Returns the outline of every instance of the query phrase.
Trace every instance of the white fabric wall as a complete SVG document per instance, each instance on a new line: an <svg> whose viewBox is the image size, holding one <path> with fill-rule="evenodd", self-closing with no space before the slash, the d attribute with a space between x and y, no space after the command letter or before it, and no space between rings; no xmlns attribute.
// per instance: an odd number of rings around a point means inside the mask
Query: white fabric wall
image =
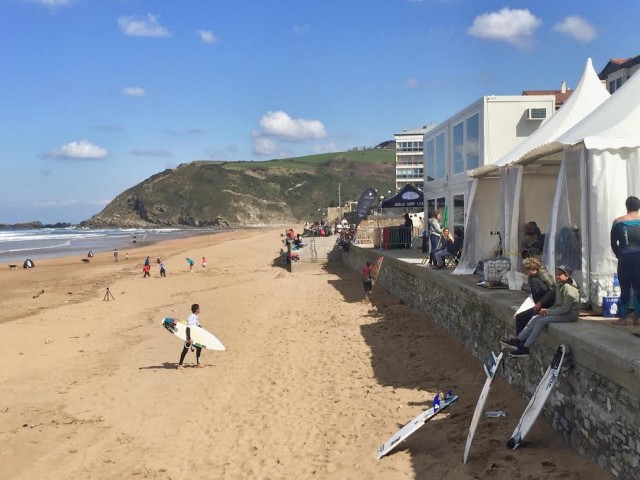
<svg viewBox="0 0 640 480"><path fill-rule="evenodd" d="M490 235L489 231L496 231L501 229L500 201L501 197L499 182L497 178L484 177L480 179L474 179L472 184L465 226L465 235L461 259L458 266L453 273L457 275L473 274L476 269L478 262L484 258L491 257L498 244L498 237Z"/></svg>
<svg viewBox="0 0 640 480"><path fill-rule="evenodd" d="M572 147L565 147L564 156L554 198L553 211L545 246L545 261L550 269L565 263L574 269L573 276L580 286L583 300L595 305L599 305L617 267L617 262L610 248L610 228L615 218L626 213L624 202L629 195L640 196L640 148L631 148L604 150L587 149L581 143Z"/></svg>

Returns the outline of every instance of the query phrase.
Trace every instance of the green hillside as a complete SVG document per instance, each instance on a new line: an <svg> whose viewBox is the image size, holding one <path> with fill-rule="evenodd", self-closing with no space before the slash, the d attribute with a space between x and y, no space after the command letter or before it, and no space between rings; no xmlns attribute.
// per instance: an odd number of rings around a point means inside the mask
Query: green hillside
<svg viewBox="0 0 640 480"><path fill-rule="evenodd" d="M340 184L342 201L357 200L366 187L385 192L394 188L395 163L393 150L372 149L363 151L354 151L261 162L223 162L197 161L158 173L120 194L99 213L81 224L93 227L207 226L279 224L317 219L318 211L338 204L338 185Z"/></svg>

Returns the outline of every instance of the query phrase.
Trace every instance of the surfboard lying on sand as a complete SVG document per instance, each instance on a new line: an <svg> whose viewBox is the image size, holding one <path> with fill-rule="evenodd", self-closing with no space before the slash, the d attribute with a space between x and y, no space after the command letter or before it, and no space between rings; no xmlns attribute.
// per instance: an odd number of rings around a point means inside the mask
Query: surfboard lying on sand
<svg viewBox="0 0 640 480"><path fill-rule="evenodd" d="M377 458L380 459L389 453L416 431L435 416L457 400L458 396L452 394L450 390L442 399L439 393L434 399L432 407L418 415L387 440L377 451Z"/></svg>
<svg viewBox="0 0 640 480"><path fill-rule="evenodd" d="M486 400L499 365L503 357L503 351L497 357L494 352L491 352L491 362L483 364L484 370L487 377L480 395L473 415L468 434L463 457L463 463L467 463L468 456L478 423L483 411Z"/></svg>
<svg viewBox="0 0 640 480"><path fill-rule="evenodd" d="M511 437L507 443L507 448L516 449L528 433L538 417L551 391L555 384L561 368L565 354L565 345L560 345L557 349L548 368L543 376L514 431Z"/></svg>
<svg viewBox="0 0 640 480"><path fill-rule="evenodd" d="M224 351L225 347L219 339L202 327L192 327L190 331L190 336L193 342L193 346L207 349ZM186 322L173 318L164 318L162 324L165 329L183 341L187 342L186 329Z"/></svg>

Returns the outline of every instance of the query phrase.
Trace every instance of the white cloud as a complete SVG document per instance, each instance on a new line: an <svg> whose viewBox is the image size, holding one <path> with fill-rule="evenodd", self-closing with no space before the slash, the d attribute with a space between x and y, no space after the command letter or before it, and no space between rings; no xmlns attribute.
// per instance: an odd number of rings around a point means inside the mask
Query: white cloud
<svg viewBox="0 0 640 480"><path fill-rule="evenodd" d="M499 11L487 13L480 15L475 18L472 26L467 30L467 34L478 38L502 41L513 44L519 47L527 47L530 43L537 28L542 24L542 20L535 16L527 9L516 9L504 8Z"/></svg>
<svg viewBox="0 0 640 480"><path fill-rule="evenodd" d="M593 40L597 37L597 29L585 19L579 15L567 16L562 22L557 23L554 27L554 31L564 34L584 43L587 43Z"/></svg>
<svg viewBox="0 0 640 480"><path fill-rule="evenodd" d="M273 139L266 137L258 137L260 136L254 138L253 145L253 150L255 154L262 155L274 155L278 150L278 145Z"/></svg>
<svg viewBox="0 0 640 480"><path fill-rule="evenodd" d="M407 88L414 89L418 88L420 87L420 83L417 79L413 78L410 78L406 83Z"/></svg>
<svg viewBox="0 0 640 480"><path fill-rule="evenodd" d="M139 87L126 87L122 89L122 94L126 96L138 97L145 96L146 92L143 88Z"/></svg>
<svg viewBox="0 0 640 480"><path fill-rule="evenodd" d="M171 36L171 33L164 27L160 25L156 16L148 13L146 16L122 16L118 18L118 23L121 30L126 36L147 37L166 37Z"/></svg>
<svg viewBox="0 0 640 480"><path fill-rule="evenodd" d="M319 120L293 119L284 111L270 111L260 119L260 129L256 131L252 132L253 140L253 152L258 155L281 157L292 156L293 154L289 149L281 145L281 143L294 143L325 138L327 134L324 126Z"/></svg>
<svg viewBox="0 0 640 480"><path fill-rule="evenodd" d="M55 158L80 159L100 159L108 156L108 150L93 144L87 140L82 140L71 142L50 152L47 156Z"/></svg>
<svg viewBox="0 0 640 480"><path fill-rule="evenodd" d="M196 30L197 34L199 35L202 42L205 43L212 44L210 43L215 43L217 40L212 31L208 30Z"/></svg>
<svg viewBox="0 0 640 480"><path fill-rule="evenodd" d="M270 111L260 119L260 124L262 128L262 136L277 137L287 141L302 141L312 139L326 138L327 134L324 126L319 120L293 119L286 112L280 111L272 112Z"/></svg>
<svg viewBox="0 0 640 480"><path fill-rule="evenodd" d="M307 31L311 28L310 25L306 24L302 25L294 25L293 28L294 33L299 34L301 34Z"/></svg>

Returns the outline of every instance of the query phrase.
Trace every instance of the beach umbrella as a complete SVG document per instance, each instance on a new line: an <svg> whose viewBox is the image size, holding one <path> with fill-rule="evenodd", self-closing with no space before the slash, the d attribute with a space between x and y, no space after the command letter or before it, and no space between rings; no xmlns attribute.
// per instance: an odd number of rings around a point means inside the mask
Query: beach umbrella
<svg viewBox="0 0 640 480"><path fill-rule="evenodd" d="M23 264L23 268L34 268L35 266L32 260L28 259L27 258Z"/></svg>

